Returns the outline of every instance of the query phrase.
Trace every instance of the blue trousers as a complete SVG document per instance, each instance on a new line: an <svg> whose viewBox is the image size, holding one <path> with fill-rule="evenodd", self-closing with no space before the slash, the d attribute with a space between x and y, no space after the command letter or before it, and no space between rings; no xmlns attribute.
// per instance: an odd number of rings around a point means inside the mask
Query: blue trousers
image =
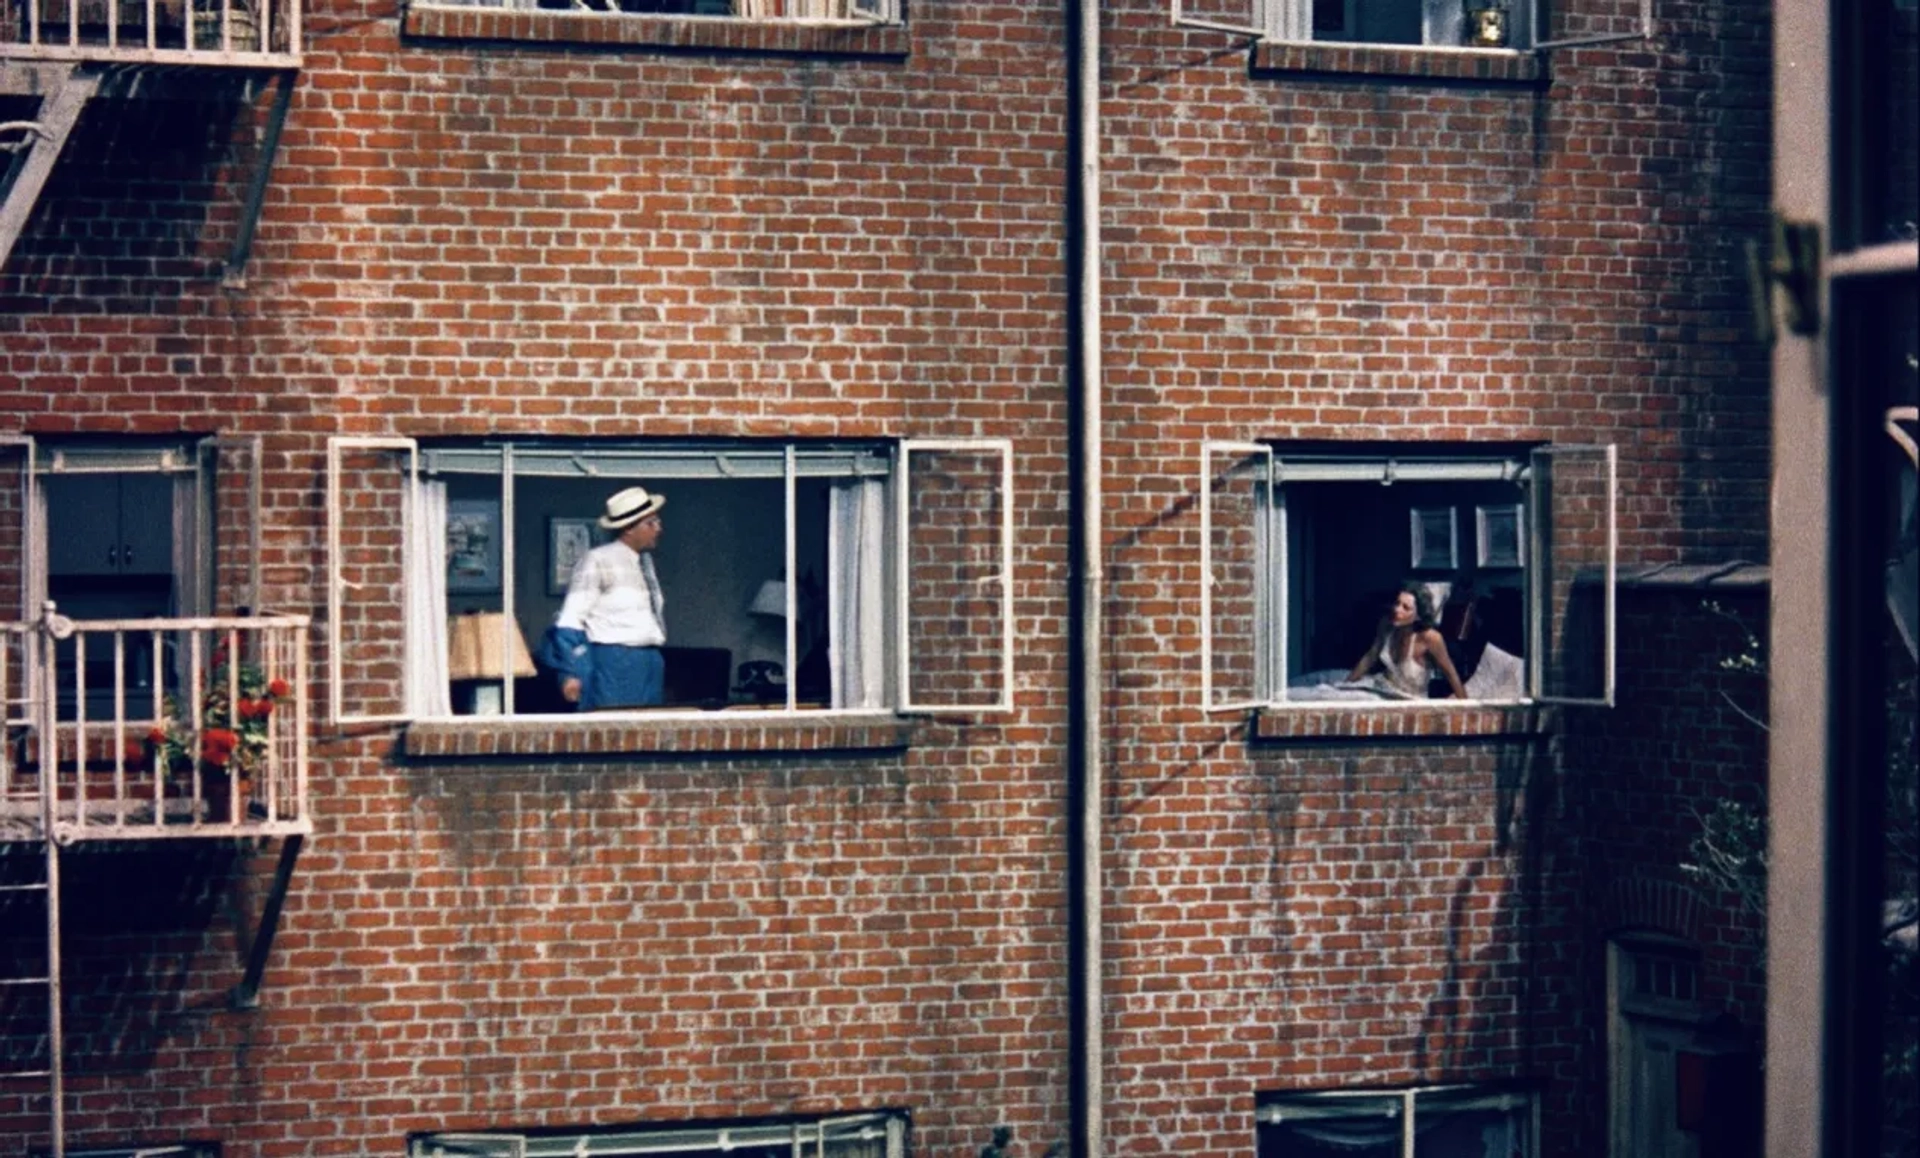
<svg viewBox="0 0 1920 1158"><path fill-rule="evenodd" d="M579 707L586 710L660 705L664 700L664 661L661 649L654 647L635 647L605 644L590 644L591 669L586 675Z"/></svg>

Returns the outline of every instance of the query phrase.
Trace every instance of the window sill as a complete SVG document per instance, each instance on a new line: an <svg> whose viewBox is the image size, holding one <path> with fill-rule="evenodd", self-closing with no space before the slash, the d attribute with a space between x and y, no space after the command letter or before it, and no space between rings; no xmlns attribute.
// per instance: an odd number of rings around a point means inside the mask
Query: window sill
<svg viewBox="0 0 1920 1158"><path fill-rule="evenodd" d="M1551 706L1528 703L1446 706L1443 701L1416 705L1341 705L1317 704L1256 709L1251 736L1255 742L1355 739L1533 737L1551 731L1556 723L1556 710Z"/></svg>
<svg viewBox="0 0 1920 1158"><path fill-rule="evenodd" d="M1548 77L1544 62L1538 53L1512 50L1434 48L1408 45L1260 43L1254 47L1252 70L1255 75L1288 74L1496 84L1531 85L1543 82Z"/></svg>
<svg viewBox="0 0 1920 1158"><path fill-rule="evenodd" d="M403 740L404 753L413 758L586 757L621 754L732 754L739 753L901 750L912 745L919 721L887 713L785 715L765 711L660 715L626 714L581 718L532 717L516 719L496 717L419 721L407 726Z"/></svg>
<svg viewBox="0 0 1920 1158"><path fill-rule="evenodd" d="M806 55L906 57L911 49L908 30L902 25L835 25L751 22L743 20L673 18L587 12L409 5L402 20L405 37L432 40L514 41L606 47L648 47L683 50Z"/></svg>

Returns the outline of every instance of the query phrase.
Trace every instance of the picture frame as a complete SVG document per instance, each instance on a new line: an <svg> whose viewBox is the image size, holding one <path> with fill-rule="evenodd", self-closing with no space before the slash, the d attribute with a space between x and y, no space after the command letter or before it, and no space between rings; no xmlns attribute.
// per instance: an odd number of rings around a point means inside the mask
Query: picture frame
<svg viewBox="0 0 1920 1158"><path fill-rule="evenodd" d="M491 594L499 592L502 586L502 534L500 501L496 499L449 499L446 529L446 589L449 594Z"/></svg>
<svg viewBox="0 0 1920 1158"><path fill-rule="evenodd" d="M1525 565L1526 531L1521 505L1517 504L1482 504L1476 508L1476 565L1482 568L1519 568Z"/></svg>
<svg viewBox="0 0 1920 1158"><path fill-rule="evenodd" d="M547 595L562 596L567 592L572 574L580 558L599 544L600 536L596 518L590 517L548 517Z"/></svg>
<svg viewBox="0 0 1920 1158"><path fill-rule="evenodd" d="M1452 570L1458 567L1458 531L1455 508L1450 507L1414 507L1410 513L1411 567L1415 570Z"/></svg>

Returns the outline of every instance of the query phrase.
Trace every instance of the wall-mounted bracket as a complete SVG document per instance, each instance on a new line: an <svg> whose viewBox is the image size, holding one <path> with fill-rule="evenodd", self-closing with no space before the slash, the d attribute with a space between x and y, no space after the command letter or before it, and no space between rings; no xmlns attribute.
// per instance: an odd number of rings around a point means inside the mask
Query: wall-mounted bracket
<svg viewBox="0 0 1920 1158"><path fill-rule="evenodd" d="M1763 254L1758 241L1747 242L1748 275L1756 338L1770 344L1775 336L1773 289L1777 284L1784 292L1786 321L1789 332L1807 337L1819 332L1819 297L1821 250L1820 230L1816 224L1789 220L1776 215L1772 223L1767 251Z"/></svg>
<svg viewBox="0 0 1920 1158"><path fill-rule="evenodd" d="M248 944L245 972L241 981L228 993L228 1004L233 1010L255 1009L259 1003L259 990L290 886L294 868L304 842L304 836L296 833L284 838L273 882L262 909L259 924Z"/></svg>
<svg viewBox="0 0 1920 1158"><path fill-rule="evenodd" d="M274 77L275 93L264 131L260 149L248 186L231 252L222 270L222 284L228 288L244 288L246 269L271 170L288 113L296 72L287 69Z"/></svg>

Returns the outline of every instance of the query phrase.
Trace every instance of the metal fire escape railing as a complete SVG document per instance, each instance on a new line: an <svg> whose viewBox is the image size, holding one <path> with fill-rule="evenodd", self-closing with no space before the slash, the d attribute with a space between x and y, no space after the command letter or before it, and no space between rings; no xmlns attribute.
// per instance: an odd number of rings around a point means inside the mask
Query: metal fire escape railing
<svg viewBox="0 0 1920 1158"><path fill-rule="evenodd" d="M96 98L203 93L209 73L237 78L242 87L258 90L270 81L278 86L264 128L226 274L230 285L239 279L246 263L268 173L289 106L293 78L302 61L303 0L8 0L0 6L0 96L36 97L40 103L31 118L0 122L0 267L4 267L85 107Z"/></svg>
<svg viewBox="0 0 1920 1158"><path fill-rule="evenodd" d="M108 64L230 65L259 68L297 68L303 44L302 0L17 0L0 13L0 56L42 60L83 61Z"/></svg>
<svg viewBox="0 0 1920 1158"><path fill-rule="evenodd" d="M43 971L0 979L0 988L39 988L46 994L46 1065L1 1073L0 1078L47 1080L53 1158L64 1156L64 1040L60 918L62 849L77 842L197 838L283 838L279 867L248 948L244 976L229 996L236 1008L254 1005L294 865L312 824L308 809L308 617L279 615L102 621L68 620L50 601L34 623L0 623L0 842L39 844L45 868L39 880L0 882L0 894L39 895L45 907L46 942Z"/></svg>

